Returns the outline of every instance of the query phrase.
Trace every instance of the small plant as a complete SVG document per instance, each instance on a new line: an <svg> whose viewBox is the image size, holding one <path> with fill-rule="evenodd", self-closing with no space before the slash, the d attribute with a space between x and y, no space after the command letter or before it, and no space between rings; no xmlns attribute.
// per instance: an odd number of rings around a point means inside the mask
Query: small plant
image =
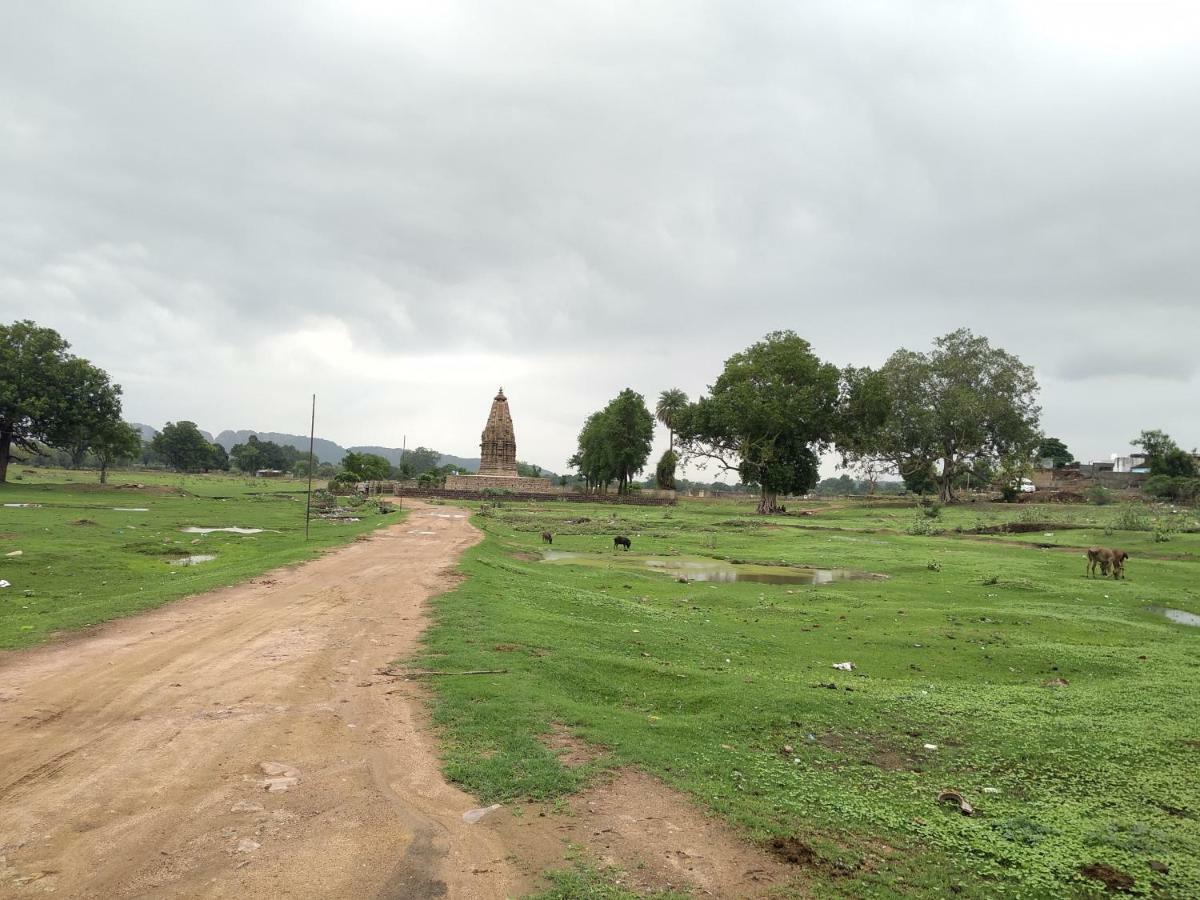
<svg viewBox="0 0 1200 900"><path fill-rule="evenodd" d="M1086 492L1086 497L1088 501L1096 505L1108 505L1114 502L1113 492L1101 485L1096 484L1089 488Z"/></svg>
<svg viewBox="0 0 1200 900"><path fill-rule="evenodd" d="M983 579L982 584L987 586L996 585L1000 582L1000 575L993 575Z"/></svg>
<svg viewBox="0 0 1200 900"><path fill-rule="evenodd" d="M926 568L931 571L940 572L942 567L939 561L932 560L927 563Z"/></svg>
<svg viewBox="0 0 1200 900"><path fill-rule="evenodd" d="M1126 505L1121 508L1114 521L1115 528L1119 530L1132 531L1146 531L1151 529L1151 522L1142 509L1134 505Z"/></svg>
<svg viewBox="0 0 1200 900"><path fill-rule="evenodd" d="M929 519L939 519L942 511L942 505L937 501L930 501L927 503L923 503L921 507L922 514Z"/></svg>

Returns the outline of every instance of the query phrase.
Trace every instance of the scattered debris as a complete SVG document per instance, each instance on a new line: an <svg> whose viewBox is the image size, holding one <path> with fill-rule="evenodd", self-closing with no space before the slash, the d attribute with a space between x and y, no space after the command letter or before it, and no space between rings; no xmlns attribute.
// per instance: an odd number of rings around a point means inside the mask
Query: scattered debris
<svg viewBox="0 0 1200 900"><path fill-rule="evenodd" d="M964 797L958 791L950 790L941 791L937 796L937 803L952 802L957 804L962 815L967 816L973 816L975 811L972 805L968 803Z"/></svg>
<svg viewBox="0 0 1200 900"><path fill-rule="evenodd" d="M276 762L262 762L259 767L267 777L260 784L270 793L284 792L299 784L300 771L292 766Z"/></svg>
<svg viewBox="0 0 1200 900"><path fill-rule="evenodd" d="M1066 678L1056 677L1045 682L1043 686L1050 688L1061 688L1069 685L1069 682Z"/></svg>
<svg viewBox="0 0 1200 900"><path fill-rule="evenodd" d="M433 676L485 675L490 674L508 674L508 669L490 669L455 671L416 670L404 672L397 672L387 669L377 670L376 674L389 677L408 679Z"/></svg>
<svg viewBox="0 0 1200 900"><path fill-rule="evenodd" d="M938 751L938 745L930 743L923 744L923 749L930 751Z"/></svg>
<svg viewBox="0 0 1200 900"><path fill-rule="evenodd" d="M23 550L15 550L5 554L6 557L17 557L23 555Z"/></svg>
<svg viewBox="0 0 1200 900"><path fill-rule="evenodd" d="M0 588L7 588L11 586L11 584L8 580L0 579Z"/></svg>
<svg viewBox="0 0 1200 900"><path fill-rule="evenodd" d="M851 671L857 668L853 662L847 661L833 664L832 668L844 671Z"/></svg>
<svg viewBox="0 0 1200 900"><path fill-rule="evenodd" d="M242 838L237 845L235 852L242 853L249 853L259 849L261 845L257 842L248 838Z"/></svg>
<svg viewBox="0 0 1200 900"><path fill-rule="evenodd" d="M999 794L1001 793L1000 789L993 787L984 787L983 792L987 794Z"/></svg>
<svg viewBox="0 0 1200 900"><path fill-rule="evenodd" d="M260 812L264 811L264 807L259 804L243 801L239 801L230 808L230 813L249 812Z"/></svg>
<svg viewBox="0 0 1200 900"><path fill-rule="evenodd" d="M463 821L469 824L477 823L487 815L501 808L501 804L493 804L487 807L471 809L464 813L462 817Z"/></svg>

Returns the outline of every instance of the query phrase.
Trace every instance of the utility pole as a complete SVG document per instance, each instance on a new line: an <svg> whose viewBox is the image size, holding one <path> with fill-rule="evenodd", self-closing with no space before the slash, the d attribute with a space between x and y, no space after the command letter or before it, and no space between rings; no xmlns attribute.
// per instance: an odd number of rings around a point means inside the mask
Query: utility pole
<svg viewBox="0 0 1200 900"><path fill-rule="evenodd" d="M308 486L306 504L305 533L305 540L308 541L309 537L309 527L311 512L311 502L314 460L315 413L315 402L316 396L314 392L312 396L312 410L310 424L310 440L308 474Z"/></svg>
<svg viewBox="0 0 1200 900"><path fill-rule="evenodd" d="M397 467L402 470L405 454L406 456L406 433L402 439L402 449L400 459L400 465ZM398 510L403 511L403 495L402 493L398 495L399 499ZM403 480L403 470L400 474ZM403 487L398 489L402 491Z"/></svg>

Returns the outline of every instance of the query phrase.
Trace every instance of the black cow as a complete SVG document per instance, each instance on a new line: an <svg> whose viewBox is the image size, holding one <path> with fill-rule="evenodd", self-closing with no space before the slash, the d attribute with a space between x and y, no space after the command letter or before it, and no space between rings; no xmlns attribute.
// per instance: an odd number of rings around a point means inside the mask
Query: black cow
<svg viewBox="0 0 1200 900"><path fill-rule="evenodd" d="M627 551L631 549L631 542L629 538L624 536L616 536L614 539L614 551L619 547L623 547Z"/></svg>

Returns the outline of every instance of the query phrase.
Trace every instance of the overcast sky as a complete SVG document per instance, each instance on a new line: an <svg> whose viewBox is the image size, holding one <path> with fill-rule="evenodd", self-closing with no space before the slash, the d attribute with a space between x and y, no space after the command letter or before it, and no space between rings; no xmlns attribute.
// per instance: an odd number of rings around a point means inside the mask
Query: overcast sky
<svg viewBox="0 0 1200 900"><path fill-rule="evenodd" d="M724 359L774 329L792 328L835 364L880 365L895 348L926 349L934 337L965 325L1037 367L1045 427L1084 459L1107 458L1143 428L1162 427L1190 448L1200 440L1200 3L940 0L861 2L450 3L35 2L0 1L0 318L50 325L124 386L126 418L155 425L186 418L204 427L306 432L311 392L318 393L318 434L345 444L422 445L473 457L492 396L502 383L511 400L520 457L562 472L583 418L628 385L652 399L674 385L695 396L716 378Z"/></svg>

